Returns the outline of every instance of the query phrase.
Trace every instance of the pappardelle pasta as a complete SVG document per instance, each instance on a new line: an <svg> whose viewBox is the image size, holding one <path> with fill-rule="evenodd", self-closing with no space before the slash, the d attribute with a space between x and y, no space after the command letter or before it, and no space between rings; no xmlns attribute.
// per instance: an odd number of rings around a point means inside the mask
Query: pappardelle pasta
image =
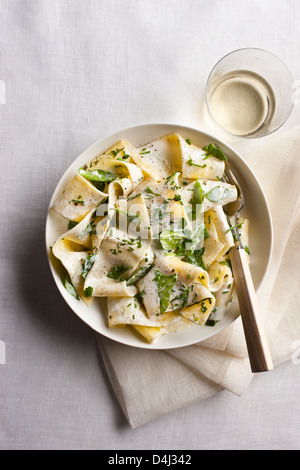
<svg viewBox="0 0 300 470"><path fill-rule="evenodd" d="M226 215L226 205L238 199L237 188L225 182L223 176L226 157L217 145L210 143L202 147L195 146L189 139L177 134L170 134L137 148L124 139L77 171L56 200L52 209L66 220L66 230L57 239L51 248L54 256L60 260L66 271L65 286L70 294L88 305L99 297L107 299L107 326L112 329L129 325L140 334L141 339L152 343L161 336L181 331L193 326L213 326L221 320L233 297L234 282L229 253L236 241L235 227L231 218ZM239 218L238 225L239 234L248 253L248 219Z"/></svg>

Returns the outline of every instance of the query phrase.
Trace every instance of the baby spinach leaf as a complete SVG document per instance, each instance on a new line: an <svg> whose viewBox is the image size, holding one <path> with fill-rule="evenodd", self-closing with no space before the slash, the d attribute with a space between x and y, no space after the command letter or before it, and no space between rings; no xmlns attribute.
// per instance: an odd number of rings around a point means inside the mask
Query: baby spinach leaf
<svg viewBox="0 0 300 470"><path fill-rule="evenodd" d="M102 182L110 182L116 179L118 178L112 173L108 171L104 170L96 169L98 170L83 170L81 167L78 172L80 175L87 179L91 181Z"/></svg>
<svg viewBox="0 0 300 470"><path fill-rule="evenodd" d="M127 281L126 284L129 286L136 284L136 282L142 278L152 269L153 265L153 264L142 267L143 268L138 269Z"/></svg>
<svg viewBox="0 0 300 470"><path fill-rule="evenodd" d="M118 280L121 276L123 274L127 271L131 269L132 269L132 267L127 265L117 265L112 267L107 275L107 277L111 279Z"/></svg>
<svg viewBox="0 0 300 470"><path fill-rule="evenodd" d="M93 287L89 286L85 288L84 291L84 296L87 297L91 297L93 293Z"/></svg>
<svg viewBox="0 0 300 470"><path fill-rule="evenodd" d="M96 256L95 254L91 254L86 258L84 262L83 267L81 274L84 277L82 278L86 278L86 277L88 273L92 267L95 261Z"/></svg>
<svg viewBox="0 0 300 470"><path fill-rule="evenodd" d="M200 267L205 270L206 270L206 268L202 257L205 251L205 247L202 247L202 248L194 250L186 253L185 261L189 263Z"/></svg>
<svg viewBox="0 0 300 470"><path fill-rule="evenodd" d="M206 193L204 195L205 198L212 202L218 202L221 198L221 190L220 186L216 186Z"/></svg>
<svg viewBox="0 0 300 470"><path fill-rule="evenodd" d="M162 314L166 311L168 307L170 302L170 298L172 290L177 280L177 275L176 273L168 275L163 273L159 270L155 270L155 276L153 280L157 285L158 294L160 301L160 314Z"/></svg>
<svg viewBox="0 0 300 470"><path fill-rule="evenodd" d="M68 293L72 295L75 299L80 300L77 292L71 281L69 274L66 275L64 282L64 286L68 292Z"/></svg>
<svg viewBox="0 0 300 470"><path fill-rule="evenodd" d="M160 242L163 249L168 252L175 252L182 243L185 238L185 236L183 232L170 230L164 230L160 235Z"/></svg>

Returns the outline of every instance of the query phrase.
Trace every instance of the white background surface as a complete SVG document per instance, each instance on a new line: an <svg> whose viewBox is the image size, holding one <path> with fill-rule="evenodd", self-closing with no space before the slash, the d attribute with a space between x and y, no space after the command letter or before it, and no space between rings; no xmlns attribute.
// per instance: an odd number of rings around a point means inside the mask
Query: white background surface
<svg viewBox="0 0 300 470"><path fill-rule="evenodd" d="M6 351L5 364L0 364L0 449L299 449L300 387L300 365L285 363L270 373L256 376L243 398L224 391L209 399L163 417L134 430L129 427L110 387L93 332L71 312L56 289L48 267L44 245L44 226L48 204L57 182L70 163L86 148L96 141L122 128L145 122L173 122L213 131L205 119L202 106L206 79L214 63L227 52L242 47L257 47L267 49L282 58L291 70L296 81L300 79L300 2L296 0L142 0L0 0L0 83L5 85L5 101L0 95L1 217L1 244L0 271L1 301L0 340ZM281 132L300 122L300 113L298 105Z"/></svg>

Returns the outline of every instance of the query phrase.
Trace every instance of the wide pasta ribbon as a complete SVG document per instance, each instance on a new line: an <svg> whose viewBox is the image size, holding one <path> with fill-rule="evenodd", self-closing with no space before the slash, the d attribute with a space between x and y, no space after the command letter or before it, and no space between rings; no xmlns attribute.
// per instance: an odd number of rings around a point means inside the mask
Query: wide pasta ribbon
<svg viewBox="0 0 300 470"><path fill-rule="evenodd" d="M224 207L237 199L237 188L223 181L224 161L222 151L211 144L202 149L174 132L137 148L125 140L121 140L80 169L62 192L54 205L56 212L71 222L72 227L61 235L53 245L53 253L62 263L77 294L88 304L95 298L107 298L107 325L111 328L130 326L138 332L145 341L153 342L163 335L178 332L195 325L213 324L221 319L233 298L234 282L230 262L229 251L235 244L233 222L224 211ZM248 247L248 219L238 219L239 233L244 245Z"/></svg>

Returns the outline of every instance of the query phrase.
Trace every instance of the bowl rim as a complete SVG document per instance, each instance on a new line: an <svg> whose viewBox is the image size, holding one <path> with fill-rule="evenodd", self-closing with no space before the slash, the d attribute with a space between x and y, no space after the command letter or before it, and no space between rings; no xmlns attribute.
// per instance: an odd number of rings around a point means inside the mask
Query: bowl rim
<svg viewBox="0 0 300 470"><path fill-rule="evenodd" d="M121 135L131 132L150 128L162 129L161 137L170 133L180 133L180 130L187 132L191 131L200 134L206 138L217 142L224 146L238 158L244 165L259 188L265 204L265 208L268 216L268 223L269 249L268 260L265 266L264 271L256 288L256 293L258 293L268 273L272 259L274 240L272 216L267 198L263 189L258 179L253 171L237 150L236 150L217 136L199 128L185 125L179 123L161 122L150 122L140 124L132 125L114 132L103 138L98 140L92 144L71 161L59 179L52 193L47 210L44 237L45 235L45 245L48 262L53 279L55 284L67 305L76 315L83 322L97 333L104 337L121 344L141 349L160 350L167 350L185 347L201 342L214 336L225 329L239 318L240 314L231 320L226 322L216 331L213 330L204 337L195 340L183 342L183 344L170 345L160 344L159 340L153 343L145 343L142 341L132 344L128 341L113 337L110 333L112 329L106 327L107 331L97 331L88 321L81 317L68 301L63 290L63 286L59 285L56 278L57 274L51 260L51 251L48 243L49 213L55 199L58 188L64 177L70 172L72 167L87 154L102 145L108 140L121 139ZM163 131L164 127L166 130L165 134ZM123 136L124 140L127 137Z"/></svg>

